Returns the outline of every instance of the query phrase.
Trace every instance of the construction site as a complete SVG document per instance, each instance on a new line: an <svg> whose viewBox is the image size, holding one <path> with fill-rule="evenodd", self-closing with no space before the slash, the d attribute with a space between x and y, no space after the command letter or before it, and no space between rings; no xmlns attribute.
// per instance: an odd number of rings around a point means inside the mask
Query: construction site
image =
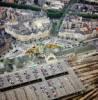
<svg viewBox="0 0 98 100"><path fill-rule="evenodd" d="M98 100L98 1L96 0L0 0L0 100Z"/></svg>

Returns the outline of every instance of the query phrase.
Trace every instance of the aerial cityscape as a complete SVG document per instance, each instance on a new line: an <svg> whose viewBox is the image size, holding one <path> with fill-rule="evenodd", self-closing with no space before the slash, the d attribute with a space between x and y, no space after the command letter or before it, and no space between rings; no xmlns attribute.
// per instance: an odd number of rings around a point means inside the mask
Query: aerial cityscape
<svg viewBox="0 0 98 100"><path fill-rule="evenodd" d="M0 100L98 100L98 0L0 0Z"/></svg>

